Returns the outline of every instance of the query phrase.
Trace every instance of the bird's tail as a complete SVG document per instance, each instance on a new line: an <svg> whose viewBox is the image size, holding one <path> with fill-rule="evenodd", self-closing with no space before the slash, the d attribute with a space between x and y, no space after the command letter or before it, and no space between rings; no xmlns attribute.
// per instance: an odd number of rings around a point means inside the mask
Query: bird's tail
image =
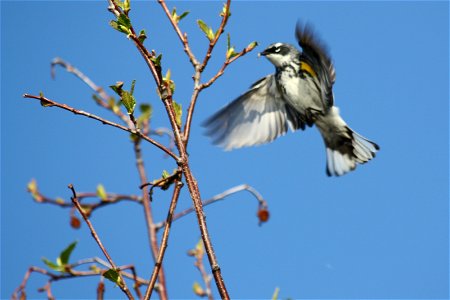
<svg viewBox="0 0 450 300"><path fill-rule="evenodd" d="M340 117L338 108L333 106L325 116L322 116L317 119L316 124L323 137L325 143L327 156L327 166L326 170L328 176L340 176L355 169L357 165L365 163L375 157L375 153L379 150L379 146L373 142L360 135L347 126L344 120Z"/></svg>

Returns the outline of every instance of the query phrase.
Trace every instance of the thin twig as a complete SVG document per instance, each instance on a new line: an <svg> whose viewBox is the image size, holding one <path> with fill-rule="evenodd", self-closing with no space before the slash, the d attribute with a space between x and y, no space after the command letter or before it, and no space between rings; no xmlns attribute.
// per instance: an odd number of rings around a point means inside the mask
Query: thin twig
<svg viewBox="0 0 450 300"><path fill-rule="evenodd" d="M97 257L92 257L94 258L83 259L71 264L66 266L68 273L55 274L44 269L34 266L30 267L25 274L24 278L20 286L16 288L11 297L13 299L17 299L20 292L25 292L25 288L30 276L33 272L38 273L49 277L50 282L62 280L67 279L71 279L79 277L85 277L98 276L102 274L111 269L111 265L107 262ZM138 276L137 275L134 266L129 265L127 266L121 266L117 269L121 270L122 275L130 279L134 280L136 286L135 289L142 285L148 285L148 281ZM87 264L91 264L94 263L99 264L107 269L96 269L88 271L77 271L73 269L82 265ZM126 269L130 269L132 273L125 272ZM101 275L100 278L104 278Z"/></svg>
<svg viewBox="0 0 450 300"><path fill-rule="evenodd" d="M220 25L213 40L211 41L210 42L208 49L202 64L201 64L200 68L200 72L202 72L206 66L211 56L213 50L218 40L224 31L224 29L226 25L230 15L230 10L231 0L227 0L227 1L224 7L221 24Z"/></svg>
<svg viewBox="0 0 450 300"><path fill-rule="evenodd" d="M158 255L150 280L150 282L144 297L144 300L147 300L151 298L151 295L163 262L165 251L167 247L168 239L173 216L179 196L183 183L180 181L176 181L168 214L166 219L165 226Z"/></svg>
<svg viewBox="0 0 450 300"><path fill-rule="evenodd" d="M45 291L47 295L48 300L53 300L55 299L51 291L51 281L49 280L44 287L41 288L37 291L43 292Z"/></svg>
<svg viewBox="0 0 450 300"><path fill-rule="evenodd" d="M195 69L199 66L199 62L197 60L195 56L190 48L187 36L187 33L183 34L177 23L173 19L169 10L164 0L158 0L159 5L160 4L171 23L181 42L183 46L183 48L189 59Z"/></svg>
<svg viewBox="0 0 450 300"><path fill-rule="evenodd" d="M228 66L230 64L239 58L243 56L254 49L256 45L257 44L251 44L245 48L230 59L227 59L219 70L208 82L201 84L200 89L202 89L206 88L210 86L221 76L222 76L225 70Z"/></svg>
<svg viewBox="0 0 450 300"><path fill-rule="evenodd" d="M219 77L223 75L226 68L233 62L246 54L251 51L255 48L256 44L251 44L245 48L230 59L227 59L219 70L210 80L205 83L200 84L200 73L196 74L194 77L195 84L187 114L186 121L183 134L185 145L186 148L189 140L189 139L194 110L199 95L202 90L212 85Z"/></svg>
<svg viewBox="0 0 450 300"><path fill-rule="evenodd" d="M154 261L156 261L159 252L159 248L157 240L157 234L154 222L152 213L150 197L148 187L144 186L142 189L143 204L149 242L152 255ZM134 149L136 162L136 166L138 171L141 185L144 185L147 181L147 176L145 171L144 162L142 156L140 142L139 140L136 140L134 144ZM159 288L157 291L161 300L167 300L168 298L165 279L164 269L160 267L159 274Z"/></svg>
<svg viewBox="0 0 450 300"><path fill-rule="evenodd" d="M84 116L98 121L106 125L112 126L136 135L141 138L149 142L157 147L173 158L178 162L179 159L174 153L161 144L138 131L107 120L90 113L80 110L78 110L65 104L58 103L43 96L37 96L28 94L24 94L23 97L26 98L30 98L40 100L44 105L51 106L55 106L74 113L75 114Z"/></svg>
<svg viewBox="0 0 450 300"><path fill-rule="evenodd" d="M205 285L205 293L209 300L213 300L213 297L211 287L211 275L206 272L203 262L203 254L201 257L199 256L194 264L196 266L200 273L202 277L203 281Z"/></svg>
<svg viewBox="0 0 450 300"><path fill-rule="evenodd" d="M91 79L78 69L72 65L68 62L58 57L57 57L52 60L51 65L51 74L52 78L55 78L55 66L59 65L64 68L67 72L71 73L87 85L96 93L102 98L96 100L96 103L106 109L111 111L121 119L128 127L132 127L132 125L128 118L122 111L118 110L113 110L111 106L107 103L112 97L106 93L106 91L101 87L95 84Z"/></svg>
<svg viewBox="0 0 450 300"><path fill-rule="evenodd" d="M89 228L94 239L97 243L113 269L117 271L120 281L119 286L124 293L126 294L129 299L134 299L128 288L126 283L123 278L120 271L115 264L106 249L103 245L91 223L89 219L84 212L82 207L79 202L77 198L76 192L72 184L69 184L68 188L72 191L73 197L71 197L72 202L77 208L79 212L82 216Z"/></svg>
<svg viewBox="0 0 450 300"><path fill-rule="evenodd" d="M239 192L245 190L251 193L255 197L259 204L259 209L264 208L268 208L267 203L259 192L251 186L246 184L242 184L228 189L221 193L216 195L213 197L202 202L204 207L216 202L223 200L227 197L231 195ZM174 215L172 221L175 221L195 211L196 210L192 207L184 210ZM158 230L167 224L163 221L155 225Z"/></svg>
<svg viewBox="0 0 450 300"><path fill-rule="evenodd" d="M101 207L117 203L123 201L128 201L135 202L141 204L142 202L142 198L138 196L134 195L124 195L118 194L108 193L106 198L98 202L92 203L82 203L83 209L88 208L91 212ZM45 203L54 205L59 206L65 208L69 207L73 207L72 203L67 202L60 198L55 199L45 196L38 191L32 195L32 196L35 201L39 203ZM78 200L80 201L86 198L98 198L98 195L95 193L78 193Z"/></svg>

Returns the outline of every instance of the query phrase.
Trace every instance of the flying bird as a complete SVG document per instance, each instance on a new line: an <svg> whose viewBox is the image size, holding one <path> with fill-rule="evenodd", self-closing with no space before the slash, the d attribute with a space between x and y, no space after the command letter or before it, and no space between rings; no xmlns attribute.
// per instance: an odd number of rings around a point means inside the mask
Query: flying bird
<svg viewBox="0 0 450 300"><path fill-rule="evenodd" d="M282 43L275 43L268 46L260 55L266 57L275 67L275 72L257 81L243 94L206 120L203 125L206 129L206 134L210 136L215 144L229 150L268 143L290 130L294 131L299 129L304 130L308 127L316 126L321 134L325 143L327 160L326 167L327 176L340 176L354 170L358 164L363 164L374 158L379 146L351 129L340 115L339 109L334 105L333 85L335 81L335 69L327 48L315 33L311 25L307 24L297 23L295 34L301 50L290 44Z"/></svg>

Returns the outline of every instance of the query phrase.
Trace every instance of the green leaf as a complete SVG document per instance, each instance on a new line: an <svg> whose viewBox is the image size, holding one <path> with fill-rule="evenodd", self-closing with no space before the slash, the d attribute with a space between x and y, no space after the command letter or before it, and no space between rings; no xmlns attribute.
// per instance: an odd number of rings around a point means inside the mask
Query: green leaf
<svg viewBox="0 0 450 300"><path fill-rule="evenodd" d="M136 80L132 80L130 92L131 95L135 94L134 93L134 91Z"/></svg>
<svg viewBox="0 0 450 300"><path fill-rule="evenodd" d="M37 183L35 179L33 179L28 183L27 187L27 191L31 193L32 194L34 194L38 192L38 190Z"/></svg>
<svg viewBox="0 0 450 300"><path fill-rule="evenodd" d="M70 256L75 247L77 243L77 241L75 241L72 243L65 249L61 252L59 258L58 256L57 262L60 262L60 265L63 266L68 264Z"/></svg>
<svg viewBox="0 0 450 300"><path fill-rule="evenodd" d="M176 121L178 126L181 127L182 119L182 105L178 103L173 100L173 106L176 118Z"/></svg>
<svg viewBox="0 0 450 300"><path fill-rule="evenodd" d="M109 25L120 32L127 34L130 34L131 32L130 27L131 29L131 22L127 15L126 15L123 13L122 13L118 16L117 20L111 20Z"/></svg>
<svg viewBox="0 0 450 300"><path fill-rule="evenodd" d="M176 12L176 8L175 6L172 10L171 15L172 19L174 19L174 21L177 16Z"/></svg>
<svg viewBox="0 0 450 300"><path fill-rule="evenodd" d="M45 107L49 107L54 105L52 104L46 100L44 99L44 95L42 91L41 92L40 90L39 95L41 99L40 102L41 106Z"/></svg>
<svg viewBox="0 0 450 300"><path fill-rule="evenodd" d="M178 22L180 21L189 14L189 11L186 11L181 14L182 15L177 15L176 11L176 7L174 7L172 11L171 16L172 20L176 23L180 23Z"/></svg>
<svg viewBox="0 0 450 300"><path fill-rule="evenodd" d="M203 21L199 19L198 21L197 19L197 23L200 28L205 34L206 36L210 41L214 39L215 36L213 31L211 27L210 27Z"/></svg>
<svg viewBox="0 0 450 300"><path fill-rule="evenodd" d="M178 15L178 21L180 21L184 18L189 14L189 11L187 11L183 12L179 17Z"/></svg>
<svg viewBox="0 0 450 300"><path fill-rule="evenodd" d="M113 269L110 269L104 273L103 276L114 283L120 286L122 285L122 282L119 276L119 272L117 270Z"/></svg>
<svg viewBox="0 0 450 300"><path fill-rule="evenodd" d="M135 98L134 97L131 93L127 91L123 91L122 93L121 102L127 110L128 114L133 114L135 108L136 102Z"/></svg>
<svg viewBox="0 0 450 300"><path fill-rule="evenodd" d="M152 107L150 104L146 104L144 103L140 105L140 109L141 115L138 117L137 122L140 128L145 121L146 121L151 119L152 113Z"/></svg>
<svg viewBox="0 0 450 300"><path fill-rule="evenodd" d="M170 173L168 171L164 170L163 170L162 174L162 178L165 179L169 177L170 175Z"/></svg>
<svg viewBox="0 0 450 300"><path fill-rule="evenodd" d="M271 299L273 300L277 300L278 298L279 293L279 289L277 286L276 288L273 295Z"/></svg>
<svg viewBox="0 0 450 300"><path fill-rule="evenodd" d="M227 50L226 57L227 60L232 58L236 56L237 55L239 54L235 52L234 47L231 47Z"/></svg>
<svg viewBox="0 0 450 300"><path fill-rule="evenodd" d="M31 195L33 199L37 202L42 202L43 200L43 196L39 194L37 183L35 179L33 179L28 183L27 188L27 190Z"/></svg>
<svg viewBox="0 0 450 300"><path fill-rule="evenodd" d="M123 5L123 10L126 15L130 10L131 9L130 4L130 0L124 0Z"/></svg>
<svg viewBox="0 0 450 300"><path fill-rule="evenodd" d="M251 42L247 47L248 52L249 51L253 50L257 45L258 47L258 43L255 41Z"/></svg>
<svg viewBox="0 0 450 300"><path fill-rule="evenodd" d="M121 96L123 89L124 82L120 81L119 81L114 85L109 86L117 95ZM114 102L114 99L113 100Z"/></svg>
<svg viewBox="0 0 450 300"><path fill-rule="evenodd" d="M103 201L105 201L107 198L108 197L105 189L103 185L102 184L98 184L96 192L97 196Z"/></svg>
<svg viewBox="0 0 450 300"><path fill-rule="evenodd" d="M117 106L116 100L112 97L110 98L109 98L108 102L108 106L113 112L117 114L120 110L120 108L118 104Z"/></svg>
<svg viewBox="0 0 450 300"><path fill-rule="evenodd" d="M157 55L159 56L153 57L150 58L153 63L154 63L156 67L161 67L161 64L162 54Z"/></svg>
<svg viewBox="0 0 450 300"><path fill-rule="evenodd" d="M164 75L163 80L170 89L172 94L174 93L175 89L175 84L173 80L171 80L171 73L170 69L168 69L165 76Z"/></svg>
<svg viewBox="0 0 450 300"><path fill-rule="evenodd" d="M227 6L225 2L222 9L222 13L221 11L220 16L224 17L225 16L227 12L226 10ZM231 15L231 13L229 9L228 11L228 17L232 16Z"/></svg>
<svg viewBox="0 0 450 300"><path fill-rule="evenodd" d="M55 200L56 203L63 204L65 203L64 199L63 199L59 197L58 196Z"/></svg>
<svg viewBox="0 0 450 300"><path fill-rule="evenodd" d="M64 270L65 269L61 266L56 264L44 257L43 256L42 260L50 269L60 272Z"/></svg>
<svg viewBox="0 0 450 300"><path fill-rule="evenodd" d="M229 32L227 35L227 46L226 59L229 60L239 54L235 52L235 50L234 46L231 46L231 40Z"/></svg>
<svg viewBox="0 0 450 300"><path fill-rule="evenodd" d="M147 37L145 30L141 30L139 34L138 39L140 42L141 44L142 42L142 45Z"/></svg>
<svg viewBox="0 0 450 300"><path fill-rule="evenodd" d="M206 296L206 292L204 290L198 282L194 282L193 286L192 289L193 287L193 292L198 296L202 297Z"/></svg>

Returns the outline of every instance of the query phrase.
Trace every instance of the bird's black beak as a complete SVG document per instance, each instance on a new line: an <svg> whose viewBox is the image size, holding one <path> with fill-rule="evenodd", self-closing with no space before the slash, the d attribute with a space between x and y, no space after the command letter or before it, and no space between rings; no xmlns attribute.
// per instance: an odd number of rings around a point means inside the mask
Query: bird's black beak
<svg viewBox="0 0 450 300"><path fill-rule="evenodd" d="M258 52L258 56L265 56L269 54L271 52L267 50L269 49L265 49L265 50L259 53Z"/></svg>

